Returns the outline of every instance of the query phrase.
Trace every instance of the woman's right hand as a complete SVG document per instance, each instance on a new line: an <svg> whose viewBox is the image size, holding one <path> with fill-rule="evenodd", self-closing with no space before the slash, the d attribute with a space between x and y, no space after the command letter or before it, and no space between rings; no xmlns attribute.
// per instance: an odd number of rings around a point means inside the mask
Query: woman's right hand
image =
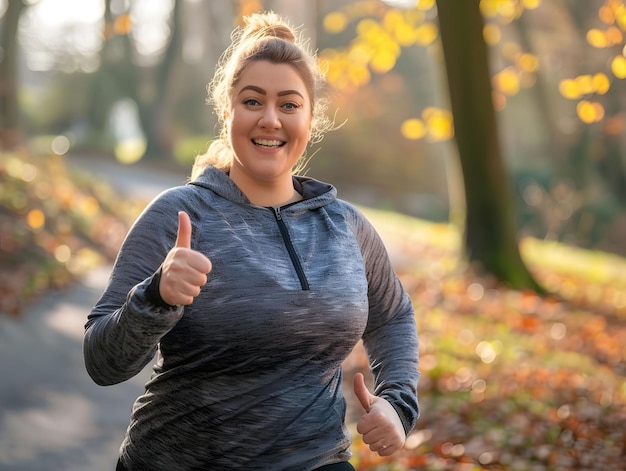
<svg viewBox="0 0 626 471"><path fill-rule="evenodd" d="M200 293L201 289L207 282L207 276L212 268L211 261L203 254L191 248L192 225L187 212L181 211L178 215L178 227L176 243L167 255L162 265L159 287L159 292L163 301L170 305L188 305L193 303L195 297Z"/></svg>

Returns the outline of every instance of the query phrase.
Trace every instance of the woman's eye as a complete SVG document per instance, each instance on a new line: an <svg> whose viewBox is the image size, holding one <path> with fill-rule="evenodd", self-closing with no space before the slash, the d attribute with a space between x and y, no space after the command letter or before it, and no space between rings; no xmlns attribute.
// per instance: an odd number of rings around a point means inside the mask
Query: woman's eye
<svg viewBox="0 0 626 471"><path fill-rule="evenodd" d="M289 111L292 111L300 107L295 103L288 102L283 105L284 108Z"/></svg>
<svg viewBox="0 0 626 471"><path fill-rule="evenodd" d="M257 106L261 104L255 99L250 98L252 99L248 99L243 102L245 106Z"/></svg>

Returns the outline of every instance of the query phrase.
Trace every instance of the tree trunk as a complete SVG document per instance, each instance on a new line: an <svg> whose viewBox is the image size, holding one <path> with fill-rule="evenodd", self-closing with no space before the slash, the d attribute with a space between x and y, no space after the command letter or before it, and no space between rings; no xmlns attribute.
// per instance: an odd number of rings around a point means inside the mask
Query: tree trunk
<svg viewBox="0 0 626 471"><path fill-rule="evenodd" d="M143 85L140 82L136 83L135 95L139 110L139 114L146 141L146 149L143 157L149 159L156 159L169 158L172 154L173 143L166 115L166 98L168 93L172 70L176 60L181 52L181 29L185 28L181 23L181 1L175 0L172 9L171 29L170 38L163 60L149 72L155 76L149 78L155 82L155 92L147 99L143 98L139 88Z"/></svg>
<svg viewBox="0 0 626 471"><path fill-rule="evenodd" d="M91 136L88 143L98 148L107 148L110 137L108 122L112 106L122 96L115 70L115 64L119 59L119 47L114 47L113 41L119 39L112 36L112 28L113 20L110 0L105 0L105 9L104 16L106 35L100 53L101 65L94 75L93 80L90 105L86 117L90 127Z"/></svg>
<svg viewBox="0 0 626 471"><path fill-rule="evenodd" d="M466 249L470 262L478 263L481 267L516 289L530 288L538 291L542 291L521 259L517 239L517 225L511 191L499 144L496 118L492 100L487 46L482 35L484 25L479 6L479 0L437 0L438 15L456 137L464 179L467 211L466 215L465 236Z"/></svg>
<svg viewBox="0 0 626 471"><path fill-rule="evenodd" d="M18 51L17 34L20 15L25 6L23 0L9 0L8 6L4 16L0 40L0 51L4 51L4 57L0 59L0 149L13 149L22 142L21 123L17 94L18 82Z"/></svg>

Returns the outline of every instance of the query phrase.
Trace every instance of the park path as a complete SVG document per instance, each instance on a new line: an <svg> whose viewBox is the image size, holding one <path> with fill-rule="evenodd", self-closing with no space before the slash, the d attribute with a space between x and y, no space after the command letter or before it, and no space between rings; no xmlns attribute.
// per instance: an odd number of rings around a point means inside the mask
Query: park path
<svg viewBox="0 0 626 471"><path fill-rule="evenodd" d="M111 268L105 265L63 292L54 291L28 307L19 319L0 314L0 471L109 471L114 469L117 455L128 421L133 401L142 391L149 374L147 369L132 380L113 386L101 387L92 382L85 370L82 355L83 328L87 315L105 287ZM148 200L164 189L185 182L185 175L152 168L148 171L142 166L126 166L90 159L68 158L68 165L76 166L111 183L122 194Z"/></svg>

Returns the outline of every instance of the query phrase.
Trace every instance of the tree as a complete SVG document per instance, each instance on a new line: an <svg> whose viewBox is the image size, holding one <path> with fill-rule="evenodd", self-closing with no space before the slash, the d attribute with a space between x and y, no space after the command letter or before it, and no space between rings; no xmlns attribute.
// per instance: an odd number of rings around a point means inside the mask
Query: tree
<svg viewBox="0 0 626 471"><path fill-rule="evenodd" d="M20 14L25 7L23 0L9 0L7 9L4 15L0 40L0 51L4 52L4 57L0 58L0 147L10 149L19 144L22 138L21 133L20 116L17 93L18 79L18 52L17 33Z"/></svg>
<svg viewBox="0 0 626 471"><path fill-rule="evenodd" d="M483 38L483 20L479 6L480 0L437 0L438 16L456 138L463 173L466 201L465 243L469 260L478 263L486 270L516 288L530 288L541 291L520 256L517 238L516 218L507 176L499 143L497 124L492 99L487 46Z"/></svg>

